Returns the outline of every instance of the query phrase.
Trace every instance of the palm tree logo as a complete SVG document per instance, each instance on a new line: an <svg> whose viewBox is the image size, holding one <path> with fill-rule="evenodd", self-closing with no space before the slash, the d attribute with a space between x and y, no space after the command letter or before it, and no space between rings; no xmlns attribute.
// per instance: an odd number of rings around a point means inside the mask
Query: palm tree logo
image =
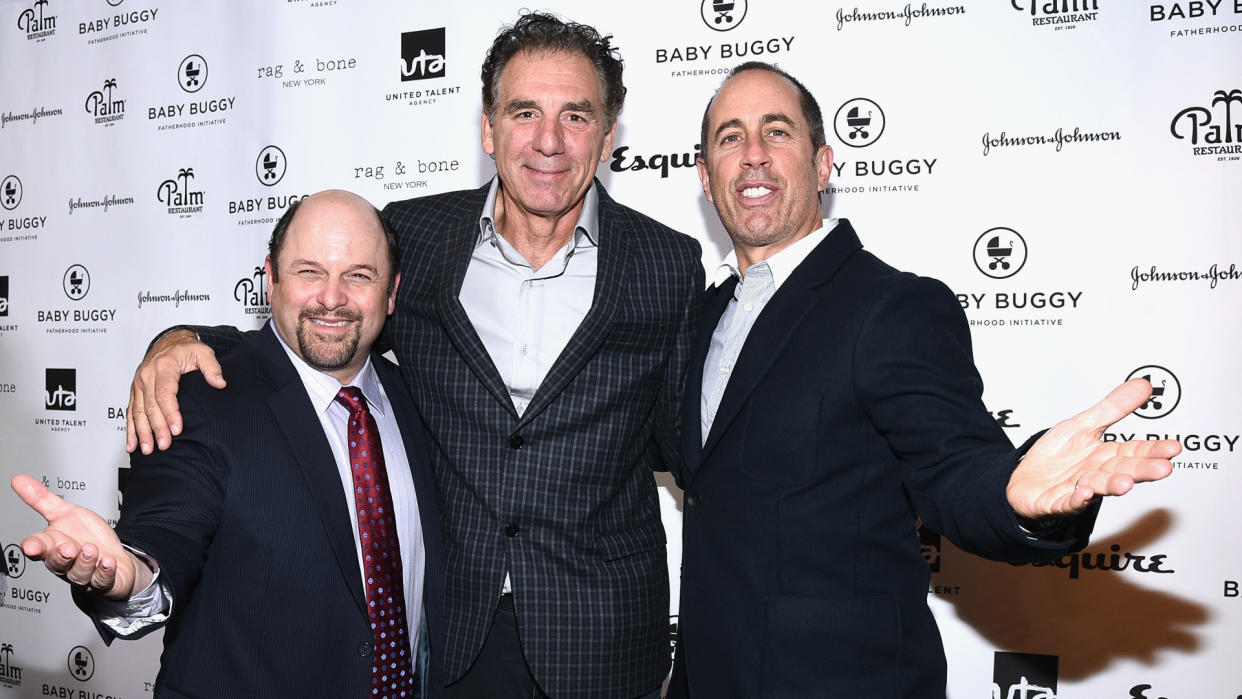
<svg viewBox="0 0 1242 699"><path fill-rule="evenodd" d="M1238 127L1238 133L1235 138L1232 116L1232 108L1235 103L1242 103L1242 90L1236 89L1226 92L1222 90L1215 91L1211 105L1225 104L1225 132L1224 143L1231 143L1235 141L1242 141L1242 123Z"/></svg>

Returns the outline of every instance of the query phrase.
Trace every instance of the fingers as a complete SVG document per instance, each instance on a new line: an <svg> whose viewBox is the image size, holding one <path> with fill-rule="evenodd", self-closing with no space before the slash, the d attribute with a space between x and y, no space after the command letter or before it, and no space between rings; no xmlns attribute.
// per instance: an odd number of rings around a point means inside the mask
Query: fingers
<svg viewBox="0 0 1242 699"><path fill-rule="evenodd" d="M61 498L52 493L40 483L33 478L23 474L18 474L11 479L11 487L26 504L36 511L49 522L61 515L68 506Z"/></svg>
<svg viewBox="0 0 1242 699"><path fill-rule="evenodd" d="M205 354L201 354L198 358L198 366L204 378L208 384L215 388L220 389L225 388L227 384L224 378L221 366L217 360L214 352L208 350Z"/></svg>
<svg viewBox="0 0 1242 699"><path fill-rule="evenodd" d="M144 397L147 392L146 380L150 375L149 361L145 361L137 370L130 389L130 399L127 412L127 451L132 453L135 448L140 448L143 455L152 453L155 440L146 412L146 407Z"/></svg>
<svg viewBox="0 0 1242 699"><path fill-rule="evenodd" d="M147 419L155 436L156 443L161 450L166 449L171 443L172 436L181 433L181 417L177 400L181 370L177 364L168 358L162 357L155 360L150 386L144 393L144 408Z"/></svg>
<svg viewBox="0 0 1242 699"><path fill-rule="evenodd" d="M1143 405L1151 394L1151 386L1145 379L1136 378L1128 381L1115 388L1102 400L1087 410L1079 414L1075 419L1084 422L1099 433L1131 413Z"/></svg>

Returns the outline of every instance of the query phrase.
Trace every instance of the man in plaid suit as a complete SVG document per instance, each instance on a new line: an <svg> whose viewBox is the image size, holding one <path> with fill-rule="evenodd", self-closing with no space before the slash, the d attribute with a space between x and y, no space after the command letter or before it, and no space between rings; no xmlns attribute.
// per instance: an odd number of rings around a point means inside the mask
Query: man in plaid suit
<svg viewBox="0 0 1242 699"><path fill-rule="evenodd" d="M385 211L400 238L403 283L386 334L433 439L447 560L445 677L448 697L654 697L667 672L668 584L663 528L652 470L676 467L679 448L675 429L696 303L704 282L698 243L611 199L593 175L598 164L608 158L625 91L615 50L593 28L533 12L499 34L483 63L482 145L496 161L497 177L482 188L392 203ZM166 446L181 424L170 385L182 368L201 368L210 383L223 384L213 357L189 332L173 332L161 339L139 370L131 396L129 449ZM199 335L218 349L235 341L237 331L199 328ZM147 400L160 403L160 410L143 411Z"/></svg>

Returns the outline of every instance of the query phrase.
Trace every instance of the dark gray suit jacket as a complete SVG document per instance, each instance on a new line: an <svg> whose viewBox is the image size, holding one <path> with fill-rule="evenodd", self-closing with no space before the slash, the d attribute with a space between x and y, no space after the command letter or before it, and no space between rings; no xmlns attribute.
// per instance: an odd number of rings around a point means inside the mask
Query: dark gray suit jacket
<svg viewBox="0 0 1242 699"><path fill-rule="evenodd" d="M541 689L556 697L632 697L657 687L667 673L668 587L664 531L652 471L674 469L681 463L675 429L698 297L704 284L700 248L694 240L610 199L599 182L598 276L593 306L520 417L457 296L476 242L487 187L392 203L385 209L402 245L402 277L395 314L385 329L434 442L433 460L443 508L447 557L446 612L447 646L445 676L450 682L462 675L482 648L506 570L510 573L523 650Z"/></svg>

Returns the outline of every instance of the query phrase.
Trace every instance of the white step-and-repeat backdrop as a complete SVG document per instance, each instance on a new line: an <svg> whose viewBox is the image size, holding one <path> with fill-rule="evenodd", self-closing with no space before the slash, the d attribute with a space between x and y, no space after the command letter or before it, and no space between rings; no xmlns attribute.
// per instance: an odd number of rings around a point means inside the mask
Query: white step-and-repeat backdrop
<svg viewBox="0 0 1242 699"><path fill-rule="evenodd" d="M1233 401L1242 385L1242 234L1242 0L942 0L912 5L899 0L632 0L547 7L613 34L626 60L629 96L611 157L598 172L613 196L703 241L705 265L714 265L729 248L693 170L701 109L730 66L750 58L776 62L804 80L821 101L837 161L824 209L852 220L867 246L897 266L942 279L956 291L972 325L987 404L1014 440L1090 404L1128 376L1150 376L1158 395L1104 437L1181 438L1186 446L1170 479L1105 505L1092 546L1047 567L1015 566L974 560L928 532L925 551L935 573L928 597L944 630L953 698L1230 699L1241 696L1242 540L1237 521L1242 421ZM29 472L64 497L115 518L123 469L124 408L132 369L153 332L176 322L259 326L267 311L261 260L270 228L288 202L328 186L356 190L376 203L480 185L494 171L479 146L479 65L496 31L528 3L503 0L450 3L341 0L193 3L158 0L2 0L0 21L0 476ZM0 610L0 697L132 698L150 694L158 666L159 636L106 648L70 601L67 586L18 554L16 544L42 522L7 490L0 497L0 536L8 585ZM666 481L663 490L674 581L680 554L679 493Z"/></svg>

